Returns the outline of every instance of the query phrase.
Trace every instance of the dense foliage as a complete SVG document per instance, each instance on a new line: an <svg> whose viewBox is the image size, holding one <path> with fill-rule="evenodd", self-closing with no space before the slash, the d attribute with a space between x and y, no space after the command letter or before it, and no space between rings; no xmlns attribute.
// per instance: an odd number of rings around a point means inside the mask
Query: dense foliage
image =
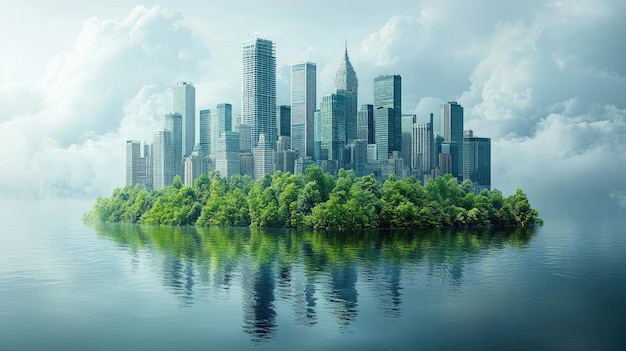
<svg viewBox="0 0 626 351"><path fill-rule="evenodd" d="M295 175L278 171L257 181L248 176L232 176L230 184L216 172L200 176L192 187L182 185L178 176L171 186L157 191L148 191L139 185L115 189L110 198L99 197L91 211L85 215L85 220L173 225L234 226L340 229L367 228L416 228L420 227L509 225L530 226L541 222L537 211L531 207L524 192L518 188L511 196L505 197L497 190L484 190L476 196L473 192L470 180L459 184L450 174L429 181L424 187L414 176L398 181L393 175L381 184L371 175L357 178L353 171L340 170L336 181L331 175L323 173L318 167L309 167L304 175Z"/></svg>

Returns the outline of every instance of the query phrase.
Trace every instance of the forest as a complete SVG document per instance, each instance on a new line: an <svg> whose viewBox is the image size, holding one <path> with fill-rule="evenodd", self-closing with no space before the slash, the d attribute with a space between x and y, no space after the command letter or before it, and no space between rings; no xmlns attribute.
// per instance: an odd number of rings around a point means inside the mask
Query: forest
<svg viewBox="0 0 626 351"><path fill-rule="evenodd" d="M304 174L296 175L279 171L255 181L249 176L234 175L229 182L215 171L197 178L193 186L184 186L179 176L175 178L172 185L156 191L149 191L139 185L115 189L110 197L98 197L92 209L82 217L86 221L139 223L152 225L241 226L287 228L344 229L379 228L473 227L494 226L531 226L542 223L537 210L532 208L525 193L520 188L507 198L498 190L484 190L475 195L470 180L466 180L459 184L451 174L429 180L424 187L414 176L400 180L392 175L382 183L378 182L374 175L356 177L353 171L340 170L336 179L317 167L309 167Z"/></svg>

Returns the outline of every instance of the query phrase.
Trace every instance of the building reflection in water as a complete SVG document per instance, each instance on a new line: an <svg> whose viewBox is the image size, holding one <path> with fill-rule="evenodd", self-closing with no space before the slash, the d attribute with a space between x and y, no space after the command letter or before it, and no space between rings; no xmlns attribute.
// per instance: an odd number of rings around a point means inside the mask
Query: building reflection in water
<svg viewBox="0 0 626 351"><path fill-rule="evenodd" d="M295 324L311 326L319 322L320 316L319 306L327 304L340 325L346 327L357 318L360 310L357 280L361 278L359 286L372 291L385 316L395 318L401 316L403 291L403 285L412 283L417 270L425 273L425 279L434 278L453 289L462 284L465 266L477 261L475 257L484 256L484 250L500 250L506 245L523 249L533 237L533 228L502 229L493 231L451 230L437 230L417 232L395 231L352 233L321 233L306 231L264 230L244 228L175 228L112 224L97 224L95 228L99 236L115 241L128 252L132 270L139 269L138 262L146 258L156 269L165 287L177 297L182 308L193 304L197 289L213 291L206 298L211 298L241 283L243 319L243 329L256 342L275 338L277 326L276 302L282 302L291 308Z"/></svg>
<svg viewBox="0 0 626 351"><path fill-rule="evenodd" d="M243 307L244 331L252 336L252 339L257 342L273 338L276 327L276 314L274 306L274 284L275 278L273 274L271 264L263 263L255 267L253 263L247 267L243 273L243 280L242 284L243 296Z"/></svg>

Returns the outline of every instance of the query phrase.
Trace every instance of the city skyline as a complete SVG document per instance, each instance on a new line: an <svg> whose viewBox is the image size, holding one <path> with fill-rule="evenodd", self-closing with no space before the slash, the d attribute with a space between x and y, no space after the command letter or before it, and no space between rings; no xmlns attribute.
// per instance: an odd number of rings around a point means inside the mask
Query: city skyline
<svg viewBox="0 0 626 351"><path fill-rule="evenodd" d="M159 128L161 115L170 112L171 101L166 90L178 81L192 81L198 92L196 106L205 108L224 102L233 103L233 118L239 115L240 82L229 77L238 77L241 40L257 31L277 42L277 105L289 104L289 65L306 60L317 63L318 97L332 92L338 61L344 53L346 36L350 55L363 89L359 89L359 104L371 101L370 80L381 74L401 74L403 79L403 112L426 118L446 101L458 101L464 108L465 128L492 137L494 186L510 193L518 185L550 200L549 194L564 193L569 186L585 189L587 195L618 205L626 192L618 175L624 172L622 133L625 107L621 92L625 88L623 58L614 34L624 27L617 14L623 13L625 4L606 1L576 2L566 6L548 0L507 6L491 1L469 4L457 1L441 4L432 1L392 2L374 13L365 10L369 5L365 2L359 10L340 3L325 17L329 25L306 32L323 6L302 13L295 8L271 9L254 6L244 11L231 5L181 4L162 2L162 6L107 6L69 7L63 12L48 6L36 7L27 1L16 4L2 14L6 34L20 31L20 41L5 34L8 49L2 60L3 111L1 124L3 172L8 184L25 184L1 187L3 193L38 195L93 196L123 183L123 166L112 166L124 158L122 146L126 139L151 140L150 130ZM35 39L52 18L59 21L50 26L53 37L43 42ZM224 22L245 16L241 26L233 27ZM198 14L202 12L217 15L210 22ZM345 18L358 18L359 25L346 25ZM586 179L603 179L598 184L589 184ZM150 124L148 133L139 127ZM547 171L539 178L536 169Z"/></svg>

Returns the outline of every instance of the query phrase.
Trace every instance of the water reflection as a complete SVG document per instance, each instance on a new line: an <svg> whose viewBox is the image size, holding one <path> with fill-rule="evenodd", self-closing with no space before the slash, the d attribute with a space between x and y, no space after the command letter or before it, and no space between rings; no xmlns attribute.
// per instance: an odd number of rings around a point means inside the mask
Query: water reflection
<svg viewBox="0 0 626 351"><path fill-rule="evenodd" d="M375 291L376 303L387 317L396 318L402 315L403 286L411 282L413 272L420 270L440 280L451 289L457 289L463 282L465 269L479 258L494 250L501 250L507 246L523 249L533 237L533 228L508 228L493 230L467 230L438 229L415 232L402 231L326 232L291 230L236 228L155 227L120 224L96 224L95 229L99 236L114 241L129 252L129 261L136 262L143 253L150 257L165 287L176 297L182 307L191 305L199 297L196 290L200 287L210 292L210 298L227 296L231 288L240 286L242 293L243 330L256 342L274 338L277 328L277 303L287 306L296 324L308 326L318 324L319 308L329 308L339 326L346 327L359 317L359 288Z"/></svg>

